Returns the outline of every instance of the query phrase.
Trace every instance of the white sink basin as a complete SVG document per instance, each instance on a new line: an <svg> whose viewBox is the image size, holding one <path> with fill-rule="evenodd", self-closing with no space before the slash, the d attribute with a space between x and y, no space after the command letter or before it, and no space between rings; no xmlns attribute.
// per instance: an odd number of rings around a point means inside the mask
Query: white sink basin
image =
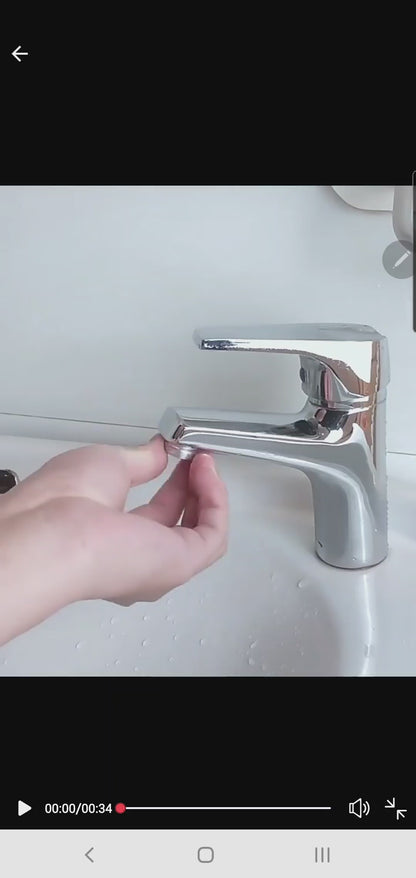
<svg viewBox="0 0 416 878"><path fill-rule="evenodd" d="M221 561L156 603L124 608L101 601L80 603L65 609L36 628L0 648L0 675L168 675L331 676L416 675L416 456L388 454L390 556L379 566L359 572L331 568L314 556L314 525L310 485L305 475L268 462L217 455L218 467L227 484L230 498L230 536L228 553ZM22 479L54 455L83 443L0 436L0 467L15 470ZM130 492L129 508L147 501L167 476ZM168 473L177 461L170 461Z"/></svg>

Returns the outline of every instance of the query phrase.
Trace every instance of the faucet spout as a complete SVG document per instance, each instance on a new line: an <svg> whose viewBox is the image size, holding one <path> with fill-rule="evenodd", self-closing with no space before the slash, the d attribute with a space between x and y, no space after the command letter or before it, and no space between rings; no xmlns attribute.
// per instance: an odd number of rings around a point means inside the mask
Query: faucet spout
<svg viewBox="0 0 416 878"><path fill-rule="evenodd" d="M313 409L307 405L297 415L289 414L264 414L213 409L207 410L192 408L170 408L166 410L159 424L160 433L164 436L169 453L183 459L192 457L200 450L276 459L276 455L283 457L282 463L294 453L294 442L310 442L325 438L327 431L314 417Z"/></svg>

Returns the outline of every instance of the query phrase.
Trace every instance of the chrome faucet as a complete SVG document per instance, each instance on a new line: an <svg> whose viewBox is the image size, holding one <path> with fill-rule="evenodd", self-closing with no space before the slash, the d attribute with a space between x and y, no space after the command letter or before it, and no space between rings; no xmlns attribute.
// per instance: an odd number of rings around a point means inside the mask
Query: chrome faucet
<svg viewBox="0 0 416 878"><path fill-rule="evenodd" d="M312 487L315 521L315 551L323 561L336 567L354 569L376 565L387 556L386 405L386 388L390 377L387 339L370 326L341 324L295 324L248 327L212 327L195 331L194 340L200 349L292 353L300 356L300 380L307 399L301 411L295 415L250 413L217 409L167 408L158 426L169 453L184 460L202 450L263 458L302 470L309 477Z"/></svg>

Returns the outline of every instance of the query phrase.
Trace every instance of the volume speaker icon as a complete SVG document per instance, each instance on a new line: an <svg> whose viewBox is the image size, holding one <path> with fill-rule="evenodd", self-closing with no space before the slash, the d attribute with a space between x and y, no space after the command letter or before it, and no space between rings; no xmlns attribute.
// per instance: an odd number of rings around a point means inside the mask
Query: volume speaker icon
<svg viewBox="0 0 416 878"><path fill-rule="evenodd" d="M349 813L361 819L364 816L368 815L370 811L370 805L368 801L363 801L361 798L349 803Z"/></svg>

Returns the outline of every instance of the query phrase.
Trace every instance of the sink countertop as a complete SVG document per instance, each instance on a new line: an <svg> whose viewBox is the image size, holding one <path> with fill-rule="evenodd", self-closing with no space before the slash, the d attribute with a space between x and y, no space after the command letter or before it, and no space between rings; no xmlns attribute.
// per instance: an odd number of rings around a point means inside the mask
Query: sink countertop
<svg viewBox="0 0 416 878"><path fill-rule="evenodd" d="M381 565L362 571L346 571L324 565L314 553L314 525L311 489L305 474L265 461L217 454L217 466L228 487L230 502L230 536L227 556L154 604L141 603L127 609L104 601L90 601L69 606L33 629L0 648L0 676L79 675L349 676L416 675L416 455L390 454L387 458L389 485L389 556ZM23 479L54 455L86 443L0 435L0 467L14 470ZM171 459L167 471L159 478L130 492L127 509L148 501L177 462ZM146 441L155 431L142 429L137 441Z"/></svg>

